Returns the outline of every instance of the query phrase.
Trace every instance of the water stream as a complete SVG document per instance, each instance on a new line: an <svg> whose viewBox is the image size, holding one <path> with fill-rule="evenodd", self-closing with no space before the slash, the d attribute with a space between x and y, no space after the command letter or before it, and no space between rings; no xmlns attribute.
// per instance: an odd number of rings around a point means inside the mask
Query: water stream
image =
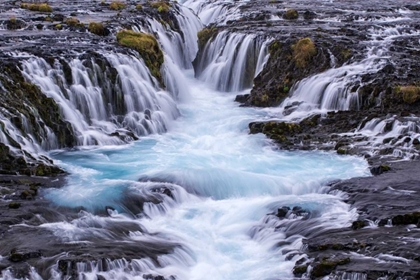
<svg viewBox="0 0 420 280"><path fill-rule="evenodd" d="M300 206L314 214L311 218L318 222L303 230L315 231L321 228L339 227L347 224L358 215L336 196L323 194L327 182L333 179L367 175L366 163L362 159L318 152L290 152L278 151L263 135L248 135L247 124L253 120L266 118L264 111L251 108L240 108L233 101L235 94L222 93L211 89L205 84L194 79L190 70L187 79L191 95L178 105L181 115L164 134L154 134L126 146L110 146L81 149L77 151L56 151L51 154L71 173L68 184L65 188L48 191L46 196L58 204L73 207L82 206L92 212L110 206L118 210L110 220L118 218L117 212L121 213L133 211L123 200L134 193L151 194L155 188L167 187L171 190L173 198L164 196L160 203L145 203L144 214L131 221L142 224L149 232L159 233L160 238L181 243L182 253L176 252L160 261L161 268L155 267L142 271L132 270L124 273L131 277L152 271L165 276L176 275L182 279L286 279L292 276L291 270L297 257L285 260L287 252L300 250L302 235L286 236L279 220L268 218L267 214L274 212L281 206ZM72 234L79 223L75 220L72 227L54 224L45 225L60 235L82 243L81 234ZM136 242L136 238L153 238L133 233L129 241ZM110 272L103 272L104 276L110 277ZM85 235L92 234L85 227ZM88 271L79 271L87 275Z"/></svg>

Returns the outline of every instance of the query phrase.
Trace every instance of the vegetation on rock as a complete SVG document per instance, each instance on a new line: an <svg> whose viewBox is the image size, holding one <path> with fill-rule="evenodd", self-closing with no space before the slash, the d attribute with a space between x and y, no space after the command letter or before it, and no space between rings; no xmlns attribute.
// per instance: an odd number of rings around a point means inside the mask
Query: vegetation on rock
<svg viewBox="0 0 420 280"><path fill-rule="evenodd" d="M140 4L137 4L136 6L136 10L142 10L143 8L144 7Z"/></svg>
<svg viewBox="0 0 420 280"><path fill-rule="evenodd" d="M117 33L117 40L120 45L136 50L144 60L152 75L157 78L159 82L163 85L163 81L162 76L160 72L161 67L164 61L163 53L156 39L150 34L142 33L129 30L122 30Z"/></svg>
<svg viewBox="0 0 420 280"><path fill-rule="evenodd" d="M292 45L293 54L293 58L297 66L301 68L304 68L312 57L316 54L317 51L315 45L311 39L307 37L308 38L303 38L299 40L296 44Z"/></svg>
<svg viewBox="0 0 420 280"><path fill-rule="evenodd" d="M90 22L88 28L89 32L90 32L97 35L102 36L106 36L107 33L105 28L103 24L99 22Z"/></svg>
<svg viewBox="0 0 420 280"><path fill-rule="evenodd" d="M123 3L119 1L113 1L115 2L111 2L110 7L110 9L115 10L120 10L124 9L126 5Z"/></svg>
<svg viewBox="0 0 420 280"><path fill-rule="evenodd" d="M22 3L20 6L21 8L30 10L32 11L47 12L49 13L53 11L53 9L47 4L49 3Z"/></svg>
<svg viewBox="0 0 420 280"><path fill-rule="evenodd" d="M150 6L157 9L159 13L168 13L170 8L170 3L168 2L162 1L158 1L160 2L153 2L149 5L152 5Z"/></svg>
<svg viewBox="0 0 420 280"><path fill-rule="evenodd" d="M69 18L67 18L65 22L68 26L77 26L81 23L80 22L77 18L71 17Z"/></svg>
<svg viewBox="0 0 420 280"><path fill-rule="evenodd" d="M402 94L403 101L408 104L412 104L416 102L419 99L420 95L420 87L412 85L407 85L409 86L402 86L397 88L397 91L401 94Z"/></svg>
<svg viewBox="0 0 420 280"><path fill-rule="evenodd" d="M350 259L348 258L344 258L346 259L336 260L328 260L330 259L323 260L319 263L315 264L311 272L311 277L322 277L327 275L331 273L338 265L342 265L350 263Z"/></svg>
<svg viewBox="0 0 420 280"><path fill-rule="evenodd" d="M284 19L291 20L297 19L299 15L297 11L298 10L292 9L288 9L290 10L287 10L283 16Z"/></svg>
<svg viewBox="0 0 420 280"><path fill-rule="evenodd" d="M216 35L217 35L218 29L213 27L209 27L201 30L197 33L198 40L198 44L200 49L204 48L208 41Z"/></svg>

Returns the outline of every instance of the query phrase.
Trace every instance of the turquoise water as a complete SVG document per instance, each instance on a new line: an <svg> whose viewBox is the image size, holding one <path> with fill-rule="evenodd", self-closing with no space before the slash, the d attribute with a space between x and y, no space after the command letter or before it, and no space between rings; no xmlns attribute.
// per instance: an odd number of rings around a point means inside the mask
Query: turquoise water
<svg viewBox="0 0 420 280"><path fill-rule="evenodd" d="M235 94L220 93L189 77L189 94L182 97L178 107L182 116L171 123L167 133L145 137L131 144L122 146L88 147L72 151L56 151L51 154L59 164L71 173L66 187L49 191L46 196L57 204L72 207L82 206L91 212L112 205L120 214L128 209L124 203L127 193L151 194L154 188L164 186L172 190L174 199L166 197L159 203L145 203L144 214L149 218L136 218L133 222L141 223L148 231L158 233L165 239L181 243L183 250L161 259L160 267L152 269L163 275L177 275L182 279L280 279L291 277L295 258L285 259L285 248L275 245L281 241L288 240L287 249L299 250L302 237L298 234L291 239L276 227L278 222L268 219L266 215L282 206L300 206L316 214L317 224L312 226L314 231L321 227L338 227L349 224L358 215L336 196L325 194L325 184L332 180L368 175L367 163L363 159L324 152L280 151L262 135L248 135L248 122L268 119L267 111L253 108L241 108L233 101ZM133 232L132 237L134 243L140 236ZM133 272L126 272L133 278Z"/></svg>

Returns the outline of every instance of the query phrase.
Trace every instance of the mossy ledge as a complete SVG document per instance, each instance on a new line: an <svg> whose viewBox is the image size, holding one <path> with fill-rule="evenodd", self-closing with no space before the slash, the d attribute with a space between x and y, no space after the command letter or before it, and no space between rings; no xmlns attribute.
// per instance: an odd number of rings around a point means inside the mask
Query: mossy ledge
<svg viewBox="0 0 420 280"><path fill-rule="evenodd" d="M53 10L49 4L47 3L23 3L19 6L23 9L25 9L33 11L43 12L47 13L51 13Z"/></svg>
<svg viewBox="0 0 420 280"><path fill-rule="evenodd" d="M137 32L130 30L123 30L118 32L116 36L119 44L126 47L136 50L144 60L151 73L159 82L164 87L163 79L160 70L163 63L164 59L163 53L156 39L150 34Z"/></svg>
<svg viewBox="0 0 420 280"><path fill-rule="evenodd" d="M204 48L207 43L208 41L209 43L210 39L217 35L218 31L218 29L213 27L208 27L201 30L197 33L198 40L198 44L200 49Z"/></svg>

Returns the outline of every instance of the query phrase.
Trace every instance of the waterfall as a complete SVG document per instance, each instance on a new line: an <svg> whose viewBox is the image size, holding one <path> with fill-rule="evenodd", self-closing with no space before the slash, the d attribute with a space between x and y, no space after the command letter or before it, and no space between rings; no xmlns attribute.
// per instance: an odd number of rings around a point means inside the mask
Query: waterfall
<svg viewBox="0 0 420 280"><path fill-rule="evenodd" d="M259 73L267 59L267 45L269 41L261 38L255 35L251 35L221 31L214 39L207 43L202 52L196 59L195 64L196 77L206 83L213 88L222 91L239 91L252 87L254 77Z"/></svg>
<svg viewBox="0 0 420 280"><path fill-rule="evenodd" d="M229 1L219 2L221 1L215 1L193 0L187 0L185 1L180 1L186 6L192 9L198 16L202 22L206 25L214 23L221 25L226 24L226 22L239 19L241 15L237 2ZM247 1L241 1L245 3Z"/></svg>
<svg viewBox="0 0 420 280"><path fill-rule="evenodd" d="M103 69L94 58L72 58L65 65L56 60L52 66L41 57L32 57L22 62L22 72L27 79L40 87L47 96L53 98L60 107L65 120L69 121L72 125L77 137L77 145L94 145L121 144L125 142L121 137L114 137L122 134L129 138L132 132L138 136L153 133L161 133L166 131L170 121L178 116L176 105L171 95L158 87L156 82L143 62L134 56L111 53L103 53L102 64L109 64ZM70 73L65 73L65 67L70 68Z"/></svg>
<svg viewBox="0 0 420 280"><path fill-rule="evenodd" d="M186 81L184 77L181 73L192 68L192 63L198 50L197 37L198 31L202 29L203 25L197 17L190 9L182 6L176 6L174 12L176 23L179 27L179 29L171 27L167 24L162 23L154 18L148 18L146 22L138 20L133 20L132 30L155 34L159 42L164 53L165 61L161 70L163 75L166 88L174 96L180 99L187 97L189 94L188 89L185 85Z"/></svg>

